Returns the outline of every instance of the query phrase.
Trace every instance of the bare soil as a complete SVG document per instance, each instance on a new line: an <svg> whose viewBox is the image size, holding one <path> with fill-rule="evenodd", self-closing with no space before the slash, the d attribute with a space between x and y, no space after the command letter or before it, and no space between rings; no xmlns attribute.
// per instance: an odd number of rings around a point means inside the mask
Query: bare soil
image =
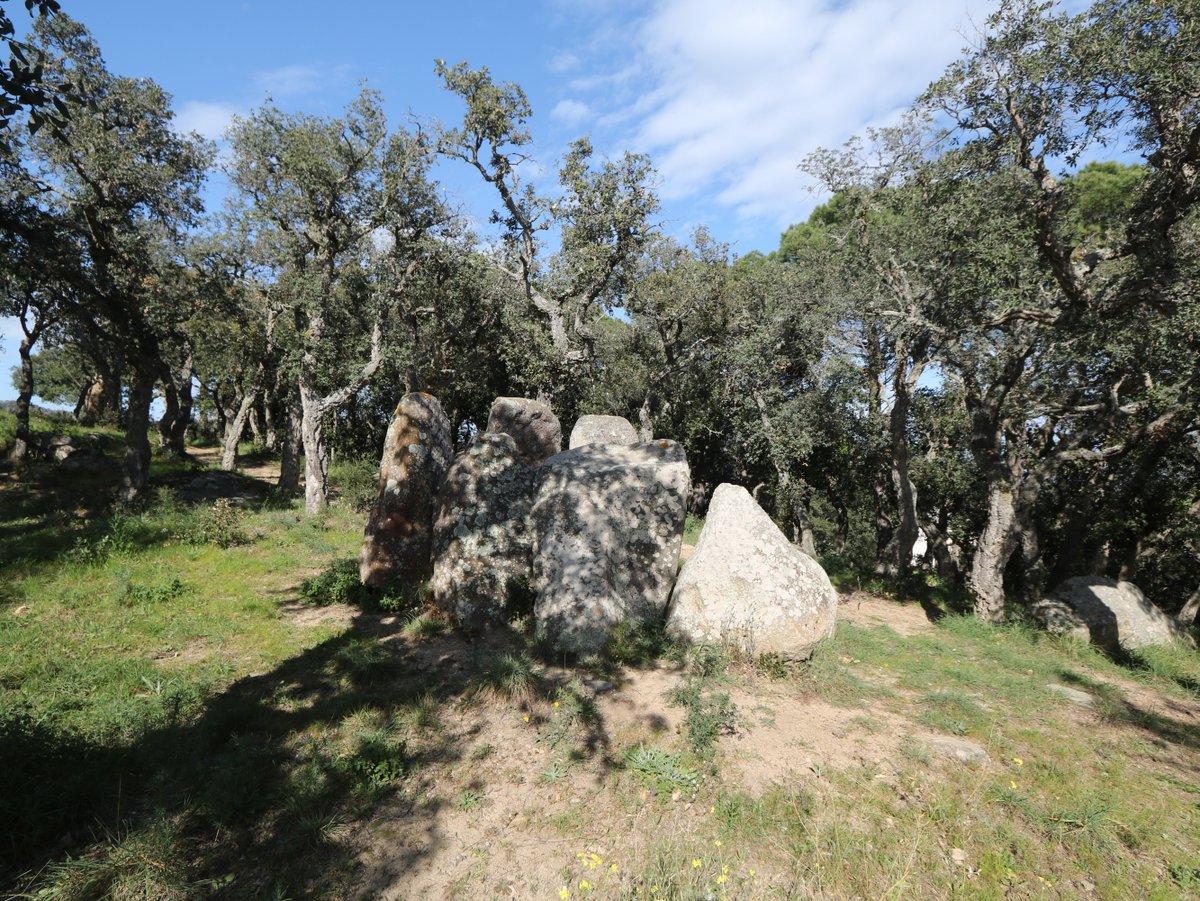
<svg viewBox="0 0 1200 901"><path fill-rule="evenodd" d="M361 849L358 898L406 899L551 897L569 878L568 868L579 853L595 853L607 861L638 862L645 846L667 835L689 835L704 829L709 810L679 792L650 803L652 792L622 778L619 762L622 750L642 743L684 748L683 709L671 706L668 696L684 677L677 667L662 665L652 669L625 669L596 700L599 716L588 737L593 753L563 774L552 774L553 751L538 738L554 713L547 701L460 704L442 717L443 746L461 748L458 758L424 763L417 774L418 783L346 839ZM928 737L928 727L890 711L839 707L749 671L739 674L728 690L740 713L736 733L718 740L721 781L755 794L777 787L815 786L833 770L860 769L865 778L893 784L902 765L901 743ZM846 621L866 626L886 625L902 635L916 635L934 628L922 608L857 593L844 599L839 615ZM467 647L456 640L422 643L394 633L389 636L415 669L468 667ZM1132 681L1111 679L1125 692L1130 704L1183 724L1200 724L1200 705L1164 696ZM936 766L992 766L989 760L966 764L935 752ZM1075 714L1082 723L1098 724L1098 714L1081 708ZM571 674L546 667L541 674L549 680L565 680Z"/></svg>
<svg viewBox="0 0 1200 901"><path fill-rule="evenodd" d="M235 471L245 476L259 480L273 486L278 480L280 473L280 465L278 460L264 460L250 463L239 461ZM192 446L187 449L188 456L201 464L213 467L219 467L222 455L221 447L196 447Z"/></svg>

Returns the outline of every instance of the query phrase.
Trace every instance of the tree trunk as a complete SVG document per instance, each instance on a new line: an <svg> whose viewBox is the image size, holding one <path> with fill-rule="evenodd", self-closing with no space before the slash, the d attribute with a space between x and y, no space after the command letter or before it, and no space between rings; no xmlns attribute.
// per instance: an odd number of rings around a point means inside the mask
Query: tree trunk
<svg viewBox="0 0 1200 901"><path fill-rule="evenodd" d="M163 448L168 454L177 459L182 459L185 455L186 432L191 424L194 401L193 385L194 371L194 360L190 353L185 360L179 374L179 382L174 390L177 401L174 415L167 424L166 430L160 430L163 440Z"/></svg>
<svg viewBox="0 0 1200 901"><path fill-rule="evenodd" d="M648 393L639 409L639 437L641 441L646 442L652 441L654 436L654 420L651 410L651 399Z"/></svg>
<svg viewBox="0 0 1200 901"><path fill-rule="evenodd" d="M986 524L977 544L967 582L972 597L976 616L987 622L998 623L1004 620L1005 612L1004 571L1008 561L1018 544L1016 505L1011 482L1005 477L995 477L990 481L988 515Z"/></svg>
<svg viewBox="0 0 1200 901"><path fill-rule="evenodd" d="M943 510L936 524L928 522L923 525L928 541L929 550L932 555L938 577L945 583L957 583L961 577L958 550L957 546L953 545L947 532L948 518Z"/></svg>
<svg viewBox="0 0 1200 901"><path fill-rule="evenodd" d="M182 448L176 453L168 447L172 428L179 413L179 395L168 370L164 374L164 412L158 423L158 429L160 440L160 446L165 454L175 457L182 457Z"/></svg>
<svg viewBox="0 0 1200 901"><path fill-rule="evenodd" d="M149 438L150 408L157 379L157 370L144 365L135 369L129 386L128 409L126 420L126 448L121 493L121 498L128 503L143 496L146 488L151 458Z"/></svg>
<svg viewBox="0 0 1200 901"><path fill-rule="evenodd" d="M245 430L246 424L257 398L257 392L252 392L243 397L237 410L226 419L226 428L223 436L222 449L221 469L225 471L235 471L238 458L238 445Z"/></svg>
<svg viewBox="0 0 1200 901"><path fill-rule="evenodd" d="M103 400L100 417L104 420L110 422L120 422L122 415L121 397L122 393L122 374L116 366L109 366L102 370Z"/></svg>
<svg viewBox="0 0 1200 901"><path fill-rule="evenodd" d="M919 532L917 513L917 490L910 477L908 433L907 429L911 404L911 392L920 377L924 364L909 365L909 347L908 342L897 337L895 349L894 399L889 418L893 486L897 502L897 523L891 539L892 557L890 562L896 575L907 572L911 565L913 551Z"/></svg>
<svg viewBox="0 0 1200 901"><path fill-rule="evenodd" d="M248 416L248 423L254 443L260 446L265 446L264 434L257 404L255 404L250 409Z"/></svg>
<svg viewBox="0 0 1200 901"><path fill-rule="evenodd" d="M793 539L804 553L810 557L816 560L815 539L814 532L808 507L807 496L804 500L800 500L792 505L792 509L794 517L793 528Z"/></svg>
<svg viewBox="0 0 1200 901"><path fill-rule="evenodd" d="M264 446L266 450L273 453L279 450L278 430L273 405L270 399L260 394L260 402L264 432Z"/></svg>
<svg viewBox="0 0 1200 901"><path fill-rule="evenodd" d="M883 473L879 473L873 485L873 492L875 500L875 517L874 522L876 541L876 564L875 571L877 575L885 575L888 570L888 562L892 557L892 549L895 525L888 511L893 507L886 478Z"/></svg>
<svg viewBox="0 0 1200 901"><path fill-rule="evenodd" d="M301 408L301 434L305 457L305 512L310 515L320 512L327 504L328 455L323 440L323 406L320 395L302 375L299 381Z"/></svg>
<svg viewBox="0 0 1200 901"><path fill-rule="evenodd" d="M298 402L290 392L285 398L283 404L283 430L281 436L281 467L278 487L290 496L298 493L300 481L300 468L301 420Z"/></svg>
<svg viewBox="0 0 1200 901"><path fill-rule="evenodd" d="M1200 612L1200 586L1198 586L1175 617L1181 625L1189 627L1197 623Z"/></svg>
<svg viewBox="0 0 1200 901"><path fill-rule="evenodd" d="M36 330L31 334L24 335L19 347L20 367L20 388L15 407L16 427L16 434L11 456L12 461L23 461L28 455L31 436L30 429L30 410L34 387L34 374L31 353L32 347L38 336Z"/></svg>

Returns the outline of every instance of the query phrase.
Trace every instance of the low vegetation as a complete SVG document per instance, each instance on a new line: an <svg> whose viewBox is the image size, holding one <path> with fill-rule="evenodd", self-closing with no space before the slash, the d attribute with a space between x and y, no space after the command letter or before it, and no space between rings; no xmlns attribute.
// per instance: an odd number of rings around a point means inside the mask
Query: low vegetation
<svg viewBox="0 0 1200 901"><path fill-rule="evenodd" d="M925 606L850 591L837 637L804 663L741 657L722 647L676 648L655 628L619 635L609 654L565 668L520 631L467 638L415 603L394 610L349 588L348 565L361 537L362 514L339 502L318 519L269 496L239 505L180 502L170 469L141 509L56 510L27 496L28 487L2 489L4 592L0 603L0 771L20 775L20 790L0 793L5 892L37 898L346 897L413 885L426 894L563 898L1019 897L1200 898L1200 809L1194 774L1200 763L1200 656L1187 649L1161 649L1117 660L1017 624L996 627L953 613L931 592ZM428 834L456 835L479 821L485 856L465 858ZM963 764L938 752L930 735L974 742L987 756ZM854 613L856 604L911 625L899 631ZM1076 707L1048 685L1082 689L1095 706ZM405 847L401 871L387 869ZM795 720L811 726L781 734Z"/></svg>

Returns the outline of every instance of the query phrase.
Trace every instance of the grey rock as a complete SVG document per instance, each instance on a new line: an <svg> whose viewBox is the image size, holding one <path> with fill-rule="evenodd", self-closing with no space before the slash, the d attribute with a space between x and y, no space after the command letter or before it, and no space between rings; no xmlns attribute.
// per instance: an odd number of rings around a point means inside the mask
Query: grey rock
<svg viewBox="0 0 1200 901"><path fill-rule="evenodd" d="M1052 596L1033 604L1032 614L1048 631L1074 635L1111 651L1119 649L1134 650L1148 646L1189 640L1186 633L1177 623L1149 601L1133 583L1092 576L1071 578L1056 588Z"/></svg>
<svg viewBox="0 0 1200 901"><path fill-rule="evenodd" d="M515 442L518 453L524 462L534 465L540 464L545 459L560 452L562 441L561 425L549 406L537 400L509 397L497 397L493 403L485 432L509 434Z"/></svg>
<svg viewBox="0 0 1200 901"><path fill-rule="evenodd" d="M535 611L537 624L559 648L580 653L599 651L617 626L663 617L677 566L690 476L683 447L672 441L662 440L629 446L589 445L560 453L542 464L531 519L534 535L534 569Z"/></svg>
<svg viewBox="0 0 1200 901"><path fill-rule="evenodd" d="M528 522L535 482L535 469L522 460L512 435L484 433L453 463L439 492L433 535L433 574L430 585L435 602L463 625L473 627L507 619L506 609L513 591L523 585L528 592L532 577L532 540Z"/></svg>
<svg viewBox="0 0 1200 901"><path fill-rule="evenodd" d="M1094 696L1086 692L1067 686L1056 683L1049 683L1044 686L1050 691L1081 707L1089 708L1094 706L1095 702Z"/></svg>
<svg viewBox="0 0 1200 901"><path fill-rule="evenodd" d="M969 764L983 762L989 758L986 749L977 743L966 739L951 736L933 735L924 737L922 741L931 752L937 755Z"/></svg>
<svg viewBox="0 0 1200 901"><path fill-rule="evenodd" d="M793 545L744 488L726 483L717 487L694 552L685 563L673 590L667 628L670 635L689 642L732 643L749 653L773 653L790 660L808 657L818 643L834 634L838 596L822 566Z"/></svg>
<svg viewBox="0 0 1200 901"><path fill-rule="evenodd" d="M380 587L392 582L412 585L430 576L433 520L436 498L453 459L453 444L449 421L436 398L424 392L410 392L403 397L397 407L387 433L381 463L377 498L365 528L364 542L359 557L360 577L364 585Z"/></svg>
<svg viewBox="0 0 1200 901"><path fill-rule="evenodd" d="M577 420L569 438L569 448L573 449L592 444L621 445L633 445L639 442L638 434L630 422L622 417L603 415L584 415Z"/></svg>
<svg viewBox="0 0 1200 901"><path fill-rule="evenodd" d="M90 448L81 448L73 450L64 457L60 459L59 466L62 471L78 475L101 477L115 477L121 473L121 465L101 452Z"/></svg>

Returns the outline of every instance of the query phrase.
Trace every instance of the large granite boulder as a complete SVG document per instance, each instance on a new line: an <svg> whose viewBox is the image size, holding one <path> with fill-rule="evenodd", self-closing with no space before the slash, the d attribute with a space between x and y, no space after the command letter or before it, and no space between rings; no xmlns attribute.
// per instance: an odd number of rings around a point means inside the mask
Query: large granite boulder
<svg viewBox="0 0 1200 901"><path fill-rule="evenodd" d="M1057 587L1052 596L1033 604L1032 615L1048 631L1061 634L1070 634L1111 651L1120 649L1133 650L1152 645L1188 640L1186 633L1176 622L1148 600L1133 583L1092 576L1071 578Z"/></svg>
<svg viewBox="0 0 1200 901"><path fill-rule="evenodd" d="M508 434L484 433L454 462L439 493L433 536L433 574L430 585L435 602L464 626L476 627L507 619L506 608L514 592L523 585L527 591L532 578L531 538L528 517L533 498L536 470L521 459L515 440Z"/></svg>
<svg viewBox="0 0 1200 901"><path fill-rule="evenodd" d="M822 566L791 543L745 489L731 484L720 484L714 493L694 552L685 564L673 590L667 628L670 635L690 642L733 643L749 653L775 653L787 659L806 659L820 641L834 635L838 596Z"/></svg>
<svg viewBox="0 0 1200 901"><path fill-rule="evenodd" d="M579 653L599 651L617 626L663 616L676 570L682 538L690 476L683 447L672 441L663 440L630 446L590 445L560 453L543 463L531 516L534 538L534 584L536 623L559 648Z"/></svg>
<svg viewBox="0 0 1200 901"><path fill-rule="evenodd" d="M526 463L536 465L561 450L562 436L561 425L549 406L537 400L509 397L497 397L493 403L485 432L509 434L514 440L518 453Z"/></svg>
<svg viewBox="0 0 1200 901"><path fill-rule="evenodd" d="M432 528L436 498L453 459L453 443L449 421L437 399L425 392L411 392L404 395L397 407L386 436L381 463L377 498L366 525L364 541L359 557L360 577L364 585L379 587L392 583L411 585L429 577L431 564Z"/></svg>
<svg viewBox="0 0 1200 901"><path fill-rule="evenodd" d="M603 415L585 415L578 419L569 437L569 449L595 444L616 445L632 445L639 442L638 434L630 422L622 417Z"/></svg>

